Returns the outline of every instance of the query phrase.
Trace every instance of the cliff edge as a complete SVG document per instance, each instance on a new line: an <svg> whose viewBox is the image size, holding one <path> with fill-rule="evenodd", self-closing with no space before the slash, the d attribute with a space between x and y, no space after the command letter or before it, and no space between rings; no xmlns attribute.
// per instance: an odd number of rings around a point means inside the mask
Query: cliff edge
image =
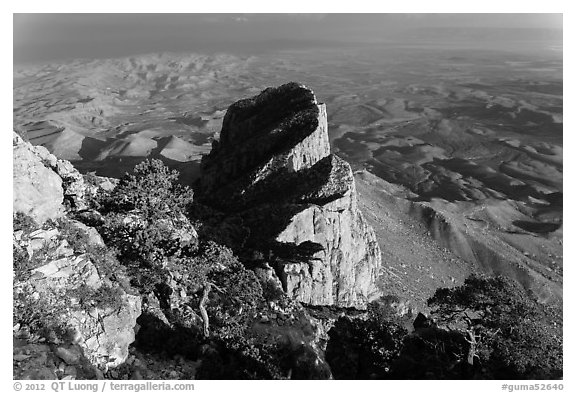
<svg viewBox="0 0 576 393"><path fill-rule="evenodd" d="M314 94L309 88L297 83L289 83L279 87L267 89L255 97L238 101L231 106L225 115L219 141L214 142L212 150L202 161L202 175L197 188L197 200L209 206L242 219L250 234L245 245L262 252L280 280L284 290L292 298L311 305L336 305L346 307L365 307L366 303L380 295L375 283L381 264L381 253L373 230L367 223L358 207L355 183L350 165L330 152L326 110L325 105L318 103Z"/></svg>

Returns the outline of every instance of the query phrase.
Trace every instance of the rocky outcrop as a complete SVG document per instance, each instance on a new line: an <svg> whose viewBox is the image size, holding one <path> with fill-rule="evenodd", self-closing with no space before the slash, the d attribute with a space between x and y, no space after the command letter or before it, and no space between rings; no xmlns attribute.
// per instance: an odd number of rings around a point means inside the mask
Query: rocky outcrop
<svg viewBox="0 0 576 393"><path fill-rule="evenodd" d="M21 212L31 217L39 223L43 222L48 219L54 219L63 215L64 211L62 204L64 197L63 193L62 180L55 172L51 170L37 153L39 148L35 148L15 133L13 133L13 209L14 213Z"/></svg>
<svg viewBox="0 0 576 393"><path fill-rule="evenodd" d="M83 232L85 237L84 247L96 251L80 252L78 248L71 245L74 240L58 227L47 229L38 229L28 233L22 230L15 232L13 241L15 249L25 251L22 257L28 261L28 266L36 266L15 278L14 292L21 304L34 302L50 317L52 326L67 331L66 338L62 337L53 340L58 347L55 353L69 365L74 366L81 363L80 358L85 359L87 363L104 370L121 364L128 357L128 347L135 339L136 318L140 315L141 304L140 297L133 294L117 281L111 281L106 275L105 265L99 266L92 261L105 259L104 255L94 255L104 249L102 239L93 229L74 221L68 221L68 227ZM17 330L28 329L28 326L19 326ZM115 270L114 275L121 274Z"/></svg>
<svg viewBox="0 0 576 393"><path fill-rule="evenodd" d="M79 173L69 161L59 159L42 146L34 146L26 141L15 132L13 132L13 207L14 213L21 212L32 217L39 223L43 222L48 219L54 219L62 216L67 210L80 211L87 208L86 197L89 192L93 192L95 187L91 186L84 181L83 175Z"/></svg>
<svg viewBox="0 0 576 393"><path fill-rule="evenodd" d="M304 86L294 82L279 87L266 89L258 96L236 102L228 110L224 119L219 141L214 143L212 152L202 160L202 175L197 188L197 200L241 219L251 232L246 246L263 251L282 283L284 289L291 297L308 304L364 307L367 301L379 295L375 283L381 263L380 250L372 228L367 224L357 206L357 194L350 164L330 153L327 123L326 106L318 103L313 92Z"/></svg>
<svg viewBox="0 0 576 393"><path fill-rule="evenodd" d="M141 303L140 297L135 295L117 260L109 254L103 241L96 229L69 218L65 213L87 211L86 197L100 186L85 182L84 177L67 161L58 159L42 146L33 146L14 133L13 138L13 203L14 221L13 248L14 336L15 340L14 355L15 362L14 376L20 378L60 378L67 379L100 377L101 371L118 366L126 360L129 346L135 339L136 318L140 315Z"/></svg>

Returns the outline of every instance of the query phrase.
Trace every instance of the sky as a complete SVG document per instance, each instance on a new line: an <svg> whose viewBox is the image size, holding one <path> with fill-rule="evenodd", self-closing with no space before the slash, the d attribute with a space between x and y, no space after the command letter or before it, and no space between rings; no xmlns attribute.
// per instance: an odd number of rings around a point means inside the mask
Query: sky
<svg viewBox="0 0 576 393"><path fill-rule="evenodd" d="M497 30L506 28L504 36L500 35L497 40L525 37L525 30L562 29L562 14L557 14L13 14L13 44L14 64L76 58L104 58L163 51L183 51L249 53L276 49L324 45L384 42L401 39L430 37L429 30L433 28L474 30L479 29ZM452 31L445 37L454 36Z"/></svg>

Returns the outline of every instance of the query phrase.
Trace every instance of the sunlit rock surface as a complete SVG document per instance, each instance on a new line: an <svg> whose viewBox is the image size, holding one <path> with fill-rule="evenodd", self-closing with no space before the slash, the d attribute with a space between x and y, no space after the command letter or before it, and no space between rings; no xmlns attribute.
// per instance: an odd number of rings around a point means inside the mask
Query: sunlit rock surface
<svg viewBox="0 0 576 393"><path fill-rule="evenodd" d="M202 202L225 212L239 216L250 230L249 245L270 252L273 266L287 293L297 300L314 305L332 305L364 307L367 301L379 295L375 285L381 262L380 250L372 228L365 221L357 206L357 197L352 171L348 163L330 153L327 122L326 107L318 103L313 92L305 86L295 83L289 83L279 87L266 89L258 96L236 102L229 109L224 119L219 141L214 143L211 153L203 159L198 198Z"/></svg>

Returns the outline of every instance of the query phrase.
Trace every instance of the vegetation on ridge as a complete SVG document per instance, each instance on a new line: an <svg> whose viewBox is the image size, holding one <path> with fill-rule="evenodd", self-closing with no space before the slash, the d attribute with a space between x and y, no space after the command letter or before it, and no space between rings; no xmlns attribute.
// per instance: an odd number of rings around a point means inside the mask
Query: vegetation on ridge
<svg viewBox="0 0 576 393"><path fill-rule="evenodd" d="M112 191L98 194L94 202L102 217L102 223L97 228L107 244L114 249L119 260L128 269L132 284L146 299L157 299L173 328L186 331L187 343L181 342L175 333L161 339L157 335L163 333L144 327L140 336L149 336L150 350L161 342L164 349L171 348L189 357L196 358L203 347L213 348L203 355L203 362L198 374L204 378L273 378L281 376L270 352L275 345L256 340L250 332L250 327L259 311L267 307L261 285L254 272L245 268L228 248L206 238L199 239L187 215L192 199L192 190L178 185L178 172L169 170L159 159L140 163L131 174L127 174ZM190 307L196 315L192 320L181 313ZM222 362L231 362L239 366L222 369ZM146 320L154 317L145 310L142 318ZM202 322L193 323L194 318Z"/></svg>
<svg viewBox="0 0 576 393"><path fill-rule="evenodd" d="M331 338L326 354L336 378L419 379L557 379L562 377L562 320L560 310L543 305L513 281L504 277L471 276L459 287L438 289L429 302L431 309L431 318L417 321L412 332L405 330L397 317L372 306L366 319L339 318L330 334Z"/></svg>
<svg viewBox="0 0 576 393"><path fill-rule="evenodd" d="M562 323L558 313L541 304L512 281L501 277L490 278L472 276L460 288L440 288L429 301L431 316L424 325L409 329L384 302L371 303L364 317L341 317L330 331L326 357L335 378L553 378L562 377ZM268 312L265 299L271 292L279 303L278 295L265 280L260 282L252 271L243 266L229 249L208 239L183 243L170 235L172 231L158 228L159 223L169 217L175 226L188 229L187 208L192 199L190 190L177 186L177 173L168 171L160 162L144 162L111 192L98 198L104 222L100 229L107 242L116 248L119 260L128 266L138 263L138 269L132 270L134 278L148 270L148 281L132 280L137 288L155 293L162 299L161 289L170 281L172 290L179 288L189 295L185 303L207 315L211 325L199 326L198 343L210 343L212 350L203 356L203 365L197 375L201 378L280 378L288 376L280 345L256 339L252 334L251 326L256 315Z"/></svg>
<svg viewBox="0 0 576 393"><path fill-rule="evenodd" d="M152 307L147 310L139 339L148 338L150 351L158 350L154 345L202 362L195 377L213 379L236 378L325 378L331 375L337 379L465 379L472 378L541 379L562 377L562 320L559 310L540 304L514 282L506 278L471 276L458 288L439 288L429 302L431 317L410 327L405 324L413 315L399 318L396 311L383 300L369 304L367 312L340 316L329 331L325 357L331 371L324 370L305 346L295 346L290 342L270 339L262 329L273 315L296 321L294 325L273 328L295 334L312 329L309 325L310 316L268 280L262 278L242 263L231 249L216 242L218 232L207 230L202 233L215 236L198 237L188 215L193 192L177 184L178 174L165 168L160 161L146 161L138 166L134 173L126 176L113 191L100 193L93 202L102 217L98 229L109 248L91 245L87 233L67 218L45 223L44 230L58 229L59 242L65 240L75 254L84 254L93 262L105 283L98 289L80 286L46 298L35 299L20 286L31 270L45 262L44 257L55 251L49 242L30 257L25 249L14 248L15 287L14 292L14 323L26 325L32 335L54 336L56 341L66 339L66 328L57 317L67 307L113 307L122 295L120 289L131 290L125 277L129 275L132 285L149 301L156 299L168 319L168 334L159 339L160 332L145 323L153 320ZM14 232L25 237L39 228L28 216L17 213L14 217ZM255 253L253 259L261 264L265 258ZM180 338L180 332L189 332Z"/></svg>

